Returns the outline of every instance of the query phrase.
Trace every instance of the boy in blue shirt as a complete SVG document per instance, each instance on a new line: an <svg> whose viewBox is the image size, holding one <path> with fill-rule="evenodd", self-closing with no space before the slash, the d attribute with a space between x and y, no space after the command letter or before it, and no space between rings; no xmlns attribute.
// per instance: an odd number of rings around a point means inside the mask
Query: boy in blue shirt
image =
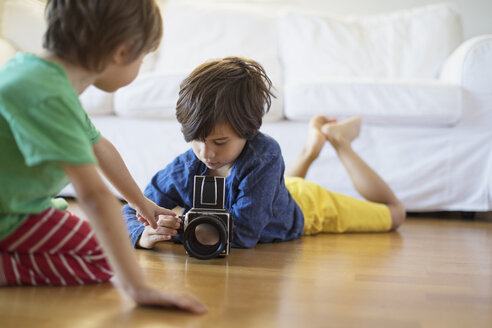
<svg viewBox="0 0 492 328"><path fill-rule="evenodd" d="M354 118L340 123L318 115L311 120L308 142L294 163L286 170L279 145L274 139L259 132L263 116L271 104L271 82L261 65L251 60L235 57L229 57L209 62L198 67L182 82L176 112L186 141L191 143L192 148L178 157L170 164L154 176L144 192L145 196L161 206L168 208L182 207L186 213L193 206L193 179L195 175L225 176L225 208L233 215L235 227L232 246L248 248L258 243L278 242L296 239L305 234L315 234L320 232L385 231L396 229L405 219L405 211L401 203L382 179L351 149L350 142L359 134L360 118ZM348 171L356 188L368 201L363 201L342 195L332 193L315 184L304 180L307 170L327 141L331 143ZM179 218L163 214L159 219L157 230L149 226L127 205L124 214L132 241L136 247L151 248L158 242L171 239L178 234ZM218 241L212 231L196 229L196 233L204 244L212 245Z"/></svg>

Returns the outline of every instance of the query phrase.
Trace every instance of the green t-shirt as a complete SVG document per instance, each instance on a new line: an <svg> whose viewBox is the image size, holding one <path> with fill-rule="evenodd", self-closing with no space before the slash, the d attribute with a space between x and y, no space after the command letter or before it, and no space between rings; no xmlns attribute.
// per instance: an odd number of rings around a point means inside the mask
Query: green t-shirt
<svg viewBox="0 0 492 328"><path fill-rule="evenodd" d="M101 138L100 133L93 125L80 103L76 92L62 67L56 63L42 59L31 54L20 53L0 68L0 148L1 152L0 167L0 240L9 235L30 215L40 213L50 207L60 208L61 204L53 199L69 182L62 168L62 163L77 164L97 163L91 146Z"/></svg>

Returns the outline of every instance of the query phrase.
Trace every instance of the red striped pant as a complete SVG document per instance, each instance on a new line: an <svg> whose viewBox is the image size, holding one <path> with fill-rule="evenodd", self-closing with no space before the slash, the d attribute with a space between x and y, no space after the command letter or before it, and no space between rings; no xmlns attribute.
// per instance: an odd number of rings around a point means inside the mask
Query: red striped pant
<svg viewBox="0 0 492 328"><path fill-rule="evenodd" d="M94 233L87 222L73 215L67 211L62 211L51 208L42 213L28 217L22 225L10 235L0 242L0 251L3 268L3 273L8 285L79 285L106 281L112 277L112 272L103 253L102 249L94 237Z"/></svg>

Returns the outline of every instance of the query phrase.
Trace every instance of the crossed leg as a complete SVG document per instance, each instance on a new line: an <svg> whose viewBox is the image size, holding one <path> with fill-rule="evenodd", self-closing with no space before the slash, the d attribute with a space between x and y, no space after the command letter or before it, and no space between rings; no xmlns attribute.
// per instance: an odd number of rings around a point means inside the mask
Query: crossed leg
<svg viewBox="0 0 492 328"><path fill-rule="evenodd" d="M312 162L318 157L321 150L327 141L333 146L338 156L348 173L355 188L363 198L369 201L385 204L388 208L390 212L392 220L391 230L394 230L400 226L406 218L406 213L403 205L384 181L376 172L365 163L351 147L351 142L358 136L360 131L361 121L359 117L354 117L341 122L337 122L324 116L315 116L310 121L308 141L296 159L286 170L286 176L295 176L304 178Z"/></svg>

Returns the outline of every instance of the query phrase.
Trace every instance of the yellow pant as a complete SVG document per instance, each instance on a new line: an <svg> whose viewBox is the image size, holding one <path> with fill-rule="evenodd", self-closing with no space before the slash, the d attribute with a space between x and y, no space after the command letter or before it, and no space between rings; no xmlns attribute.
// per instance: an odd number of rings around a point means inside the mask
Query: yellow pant
<svg viewBox="0 0 492 328"><path fill-rule="evenodd" d="M300 207L305 217L305 223L303 233L305 235L310 235L322 232L340 233L343 232L377 232L388 231L391 226L391 216L387 205L357 199L340 194L333 193L316 184L297 177L285 177L285 182L288 189L291 194Z"/></svg>

